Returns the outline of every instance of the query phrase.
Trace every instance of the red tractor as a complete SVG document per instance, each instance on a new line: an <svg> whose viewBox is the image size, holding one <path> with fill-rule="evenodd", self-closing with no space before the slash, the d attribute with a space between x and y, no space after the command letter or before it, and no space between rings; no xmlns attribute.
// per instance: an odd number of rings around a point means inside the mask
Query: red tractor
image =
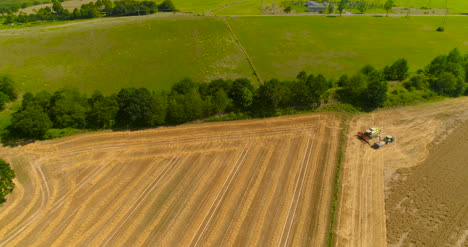
<svg viewBox="0 0 468 247"><path fill-rule="evenodd" d="M369 143L369 140L373 138L378 137L380 135L381 129L379 128L368 128L364 133L362 132L358 132L356 136L367 143Z"/></svg>

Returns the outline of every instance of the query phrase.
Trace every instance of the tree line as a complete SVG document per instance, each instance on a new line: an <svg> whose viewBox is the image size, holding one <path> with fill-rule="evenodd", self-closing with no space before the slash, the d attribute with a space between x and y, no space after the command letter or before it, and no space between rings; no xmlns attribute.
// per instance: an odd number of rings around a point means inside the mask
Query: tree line
<svg viewBox="0 0 468 247"><path fill-rule="evenodd" d="M5 197L7 195L13 191L15 184L14 186L13 180L15 177L15 172L11 169L10 165L3 160L0 159L0 205L6 201Z"/></svg>
<svg viewBox="0 0 468 247"><path fill-rule="evenodd" d="M412 102L429 100L434 97L457 97L461 95L468 95L467 85L468 71L468 55L462 56L458 49L454 49L447 55L436 57L430 64L410 77L408 77L408 62L404 59L400 59L382 69L377 69L369 65L364 66L359 72L352 76L343 75L337 80L331 80L320 74L316 75L301 71L294 80L283 81L272 79L256 87L247 79L243 78L232 80L217 79L207 83L194 82L190 79L184 79L174 84L170 90L154 92L144 88L125 88L112 95L104 95L98 91L89 97L74 89L61 89L51 94L44 91L36 94L26 93L23 97L21 108L12 115L11 124L8 128L10 135L19 138L42 139L49 129L73 128L78 129L135 129L169 125L176 125L195 120L217 116L231 118L244 118L276 116L301 111L314 111L328 102L338 103L359 110L369 111L382 106L404 105Z"/></svg>
<svg viewBox="0 0 468 247"><path fill-rule="evenodd" d="M38 10L31 14L27 14L22 12L16 15L12 13L9 14L4 21L4 24L21 23L25 23L39 21L64 20L89 19L99 17L128 16L152 14L159 11L164 12L173 12L177 10L171 0L165 0L159 5L153 1L120 0L116 1L106 0L99 0L87 4L83 4L80 8L75 8L72 12L64 8L59 0L52 0L52 7L46 7Z"/></svg>
<svg viewBox="0 0 468 247"><path fill-rule="evenodd" d="M0 111L5 109L6 104L10 102L15 101L18 97L17 92L14 86L14 82L10 77L6 76L0 76Z"/></svg>

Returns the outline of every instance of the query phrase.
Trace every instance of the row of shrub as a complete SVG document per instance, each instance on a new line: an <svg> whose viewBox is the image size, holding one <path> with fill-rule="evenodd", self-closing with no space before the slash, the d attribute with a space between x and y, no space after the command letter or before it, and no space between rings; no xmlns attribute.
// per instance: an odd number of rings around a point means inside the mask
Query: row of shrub
<svg viewBox="0 0 468 247"><path fill-rule="evenodd" d="M350 77L343 75L336 81L328 79L321 74L316 75L300 72L294 80L286 81L270 80L256 88L249 80L244 78L233 80L214 80L208 83L197 83L187 78L175 83L169 91L153 92L145 88L125 88L113 95L104 95L98 92L89 97L73 89L61 89L52 94L46 92L40 92L34 95L30 93L24 94L21 108L13 114L11 124L8 129L11 135L18 138L27 138L42 139L49 129L107 129L111 128L126 129L135 129L167 125L175 125L199 119L210 118L214 121L275 116L305 111L314 111L321 107L332 110L341 109L351 111L363 110L368 111L384 106L404 105L415 102L427 101L440 97L456 97L468 93L466 80L468 71L468 55L463 57L458 50L454 49L448 55L435 58L427 67L408 78L408 62L399 58L395 63L380 70L368 65L364 66L358 73Z"/></svg>
<svg viewBox="0 0 468 247"><path fill-rule="evenodd" d="M4 110L7 103L11 102L16 100L18 96L17 93L16 89L14 88L14 84L13 80L9 77L5 76L0 76L0 110Z"/></svg>
<svg viewBox="0 0 468 247"><path fill-rule="evenodd" d="M13 180L15 177L15 172L11 169L10 165L3 160L0 159L0 205L6 201L5 197L10 193L13 191L15 185L14 184Z"/></svg>
<svg viewBox="0 0 468 247"><path fill-rule="evenodd" d="M53 4L52 7L46 7L38 10L31 14L26 14L22 12L16 15L11 13L4 19L4 24L21 23L25 23L38 21L65 20L86 19L107 16L107 17L116 16L126 16L151 14L159 11L166 12L172 12L177 10L171 0L164 0L159 6L156 2L152 1L121 0L112 2L111 0L98 0L95 2L91 2L87 4L83 4L80 8L76 8L71 12L67 9L63 8L61 2L57 0L53 0Z"/></svg>

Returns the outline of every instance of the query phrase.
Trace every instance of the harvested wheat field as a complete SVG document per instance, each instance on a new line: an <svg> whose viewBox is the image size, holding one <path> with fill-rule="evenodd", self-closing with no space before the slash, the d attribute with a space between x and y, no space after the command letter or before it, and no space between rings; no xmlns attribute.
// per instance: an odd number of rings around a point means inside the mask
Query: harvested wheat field
<svg viewBox="0 0 468 247"><path fill-rule="evenodd" d="M352 120L349 128L348 141L342 173L341 195L338 210L335 246L342 246L434 246L457 245L466 247L467 227L467 191L468 185L466 159L466 150L467 140L466 129L458 129L468 122L468 97L415 106L381 111L370 114L359 115ZM356 132L364 130L369 127L382 127L382 136L391 135L396 136L396 142L375 150L355 137ZM455 134L461 131L466 131L463 135Z"/></svg>
<svg viewBox="0 0 468 247"><path fill-rule="evenodd" d="M88 134L58 140L41 142L15 148L1 148L0 155L12 164L17 173L16 188L0 211L0 246L320 246L326 243L330 217L329 212L335 172L340 119L329 113L259 120L189 125L143 131Z"/></svg>

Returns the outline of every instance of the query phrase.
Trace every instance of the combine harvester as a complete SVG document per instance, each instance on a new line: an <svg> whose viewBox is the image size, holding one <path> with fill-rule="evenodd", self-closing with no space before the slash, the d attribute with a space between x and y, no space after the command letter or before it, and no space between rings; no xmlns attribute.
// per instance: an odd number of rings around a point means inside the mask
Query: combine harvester
<svg viewBox="0 0 468 247"><path fill-rule="evenodd" d="M371 146L375 149L378 149L382 147L387 144L391 143L395 141L395 138L392 136L387 136L382 140L380 137L381 129L379 128L369 128L363 133L364 132L359 132L357 133L357 137L370 145L371 145L369 141L374 138L379 138L379 141L373 142L375 143Z"/></svg>

